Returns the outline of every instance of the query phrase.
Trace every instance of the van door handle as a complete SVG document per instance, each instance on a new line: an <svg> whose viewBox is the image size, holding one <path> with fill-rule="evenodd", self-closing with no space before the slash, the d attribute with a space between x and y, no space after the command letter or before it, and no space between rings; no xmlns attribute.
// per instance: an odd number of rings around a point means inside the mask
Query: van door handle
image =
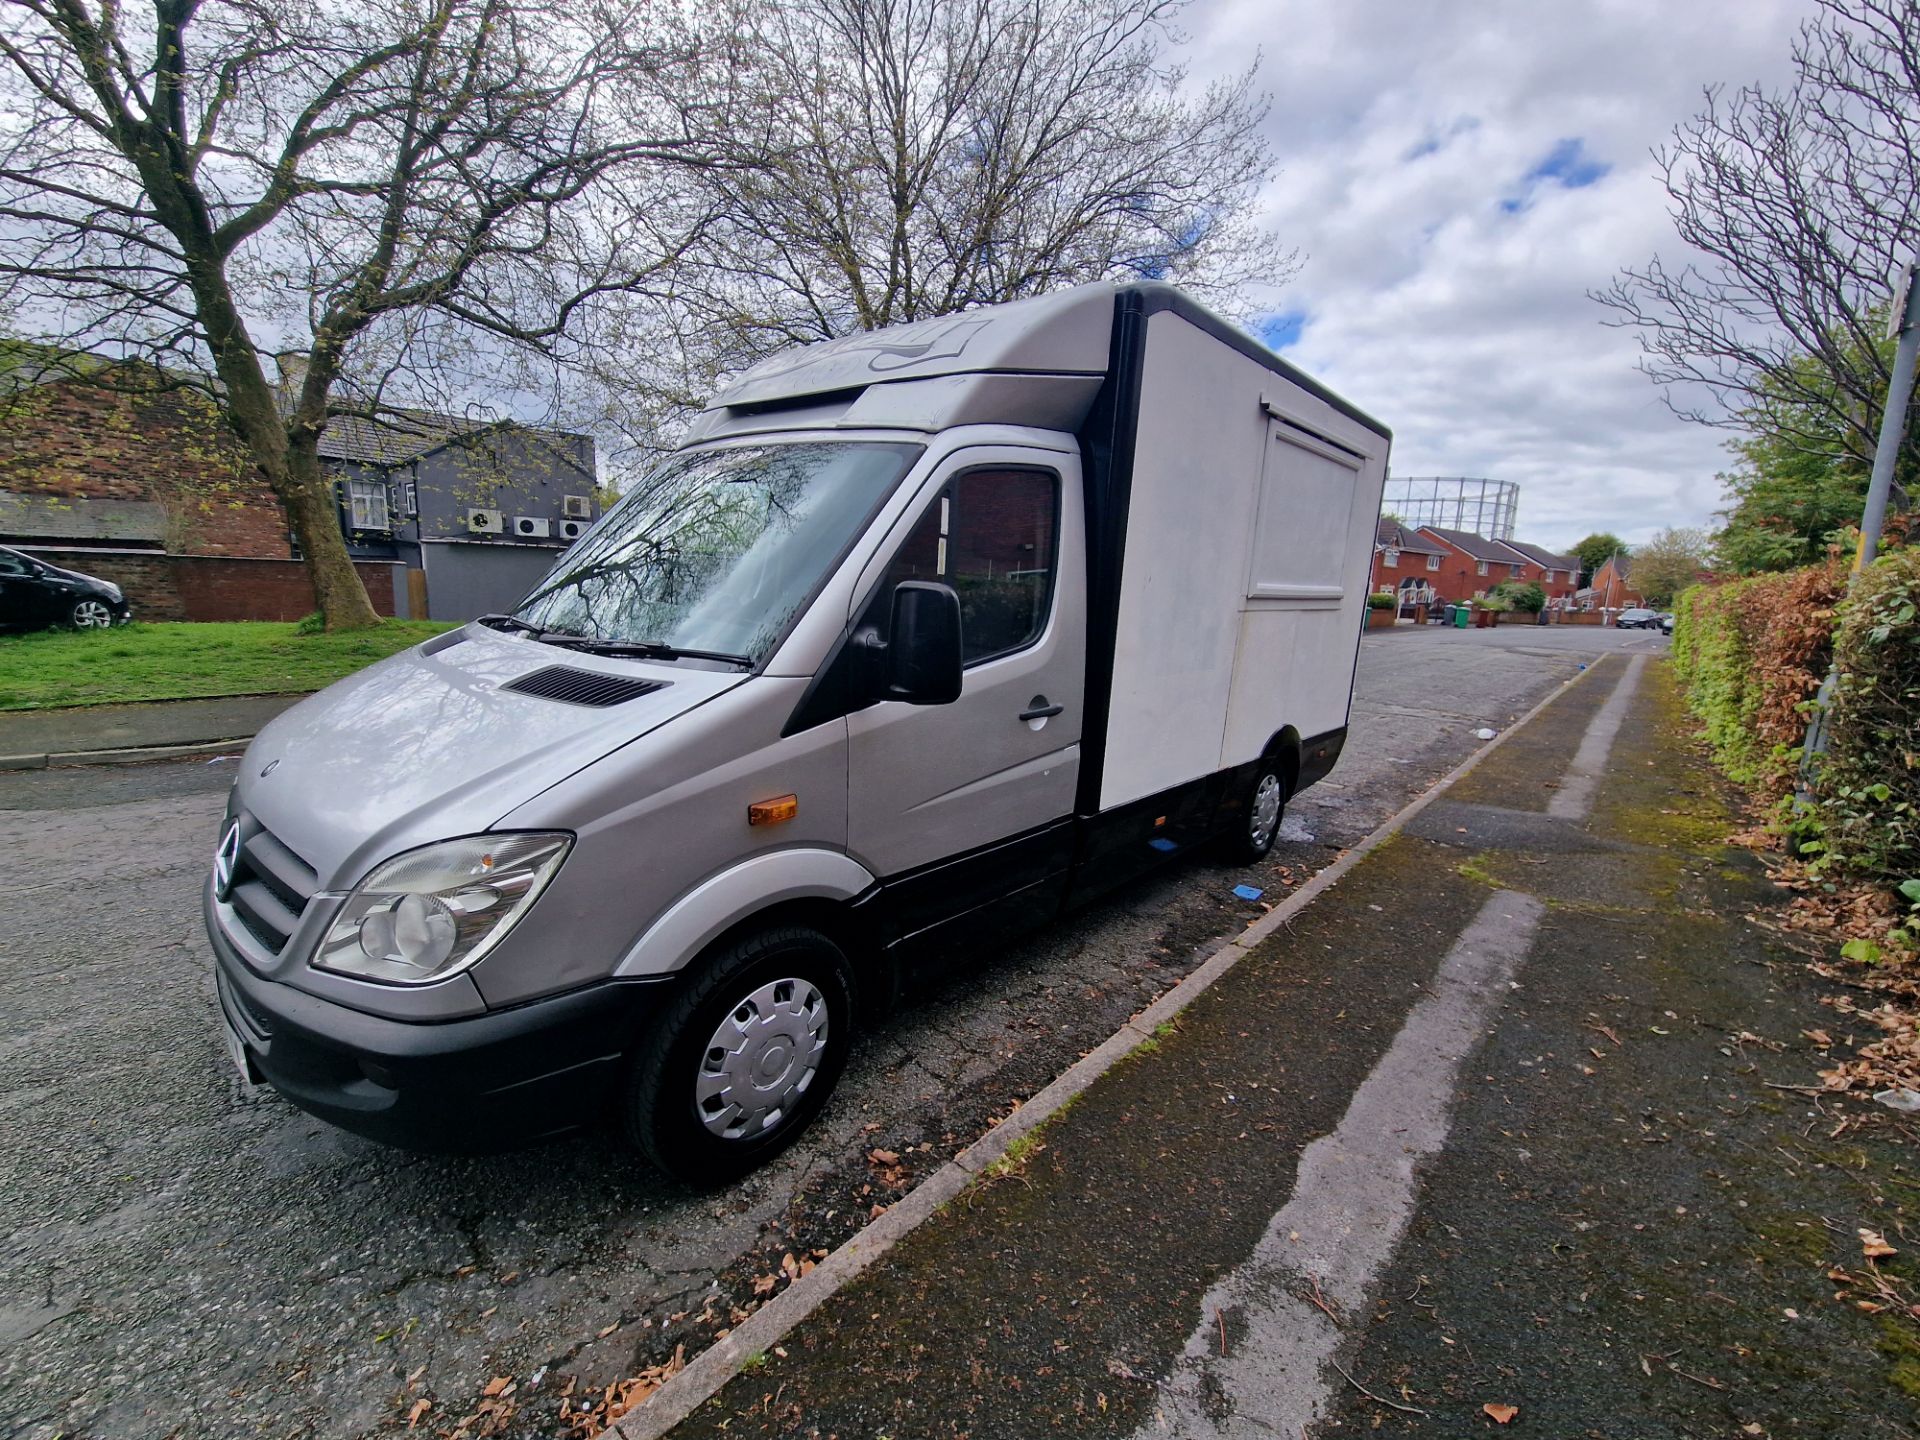
<svg viewBox="0 0 1920 1440"><path fill-rule="evenodd" d="M1049 704L1043 694L1033 698L1028 709L1020 713L1018 718L1023 722L1046 719L1063 713L1064 706L1057 704Z"/></svg>

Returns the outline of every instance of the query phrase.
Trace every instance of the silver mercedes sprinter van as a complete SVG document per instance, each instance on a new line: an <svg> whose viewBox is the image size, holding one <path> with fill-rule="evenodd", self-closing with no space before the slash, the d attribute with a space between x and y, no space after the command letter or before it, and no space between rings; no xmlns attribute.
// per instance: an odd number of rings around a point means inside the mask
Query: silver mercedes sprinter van
<svg viewBox="0 0 1920 1440"><path fill-rule="evenodd" d="M230 1051L241 1069L315 1115L381 1141L422 1148L492 1148L574 1128L611 1113L655 1164L696 1182L738 1175L788 1144L827 1100L859 1024L913 980L1221 835L1251 859L1267 853L1289 796L1329 771L1344 740L1389 432L1169 286L1098 285L788 351L751 370L703 411L685 444L599 520L513 613L483 617L334 685L275 719L247 749L218 841L204 904Z"/></svg>

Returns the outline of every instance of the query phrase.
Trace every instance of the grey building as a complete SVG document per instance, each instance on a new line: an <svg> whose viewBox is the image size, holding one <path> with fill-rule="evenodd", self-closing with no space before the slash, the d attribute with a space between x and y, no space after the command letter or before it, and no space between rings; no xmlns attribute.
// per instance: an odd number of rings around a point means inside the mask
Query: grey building
<svg viewBox="0 0 1920 1440"><path fill-rule="evenodd" d="M319 456L333 476L342 530L353 559L402 562L409 570L403 614L454 622L512 607L545 575L557 558L597 517L595 442L587 436L502 422L480 422L419 411L374 419L342 416L330 420L319 442Z"/></svg>

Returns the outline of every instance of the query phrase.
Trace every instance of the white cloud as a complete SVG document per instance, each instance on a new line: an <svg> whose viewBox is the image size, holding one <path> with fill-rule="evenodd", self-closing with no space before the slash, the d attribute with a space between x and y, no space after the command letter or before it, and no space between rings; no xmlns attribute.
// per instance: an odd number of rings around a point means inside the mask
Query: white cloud
<svg viewBox="0 0 1920 1440"><path fill-rule="evenodd" d="M1260 84L1275 97L1269 131L1282 171L1265 196L1268 221L1309 256L1302 275L1274 298L1274 311L1302 317L1288 356L1393 427L1395 473L1481 475L1521 482L1519 537L1559 546L1598 528L1640 540L1666 524L1701 524L1721 502L1714 474L1727 466L1721 433L1675 420L1635 365L1639 347L1585 296L1622 267L1677 248L1648 152L1697 109L1702 85L1785 81L1791 38L1812 0L1730 0L1681 6L1644 0L1577 5L1492 1L1431 5L1410 1L1204 0L1184 18L1195 78L1228 72L1261 48Z"/></svg>

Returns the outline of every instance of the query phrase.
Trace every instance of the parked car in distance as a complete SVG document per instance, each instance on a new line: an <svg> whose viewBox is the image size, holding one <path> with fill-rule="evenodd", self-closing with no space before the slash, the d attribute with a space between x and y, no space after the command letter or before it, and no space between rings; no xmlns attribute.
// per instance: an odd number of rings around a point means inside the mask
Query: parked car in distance
<svg viewBox="0 0 1920 1440"><path fill-rule="evenodd" d="M1658 627L1664 634L1672 635L1675 624L1675 615L1670 612L1660 613L1658 620Z"/></svg>
<svg viewBox="0 0 1920 1440"><path fill-rule="evenodd" d="M1617 628L1636 628L1655 629L1660 628L1660 616L1658 612L1644 608L1631 608L1621 611L1616 621Z"/></svg>
<svg viewBox="0 0 1920 1440"><path fill-rule="evenodd" d="M128 622L132 610L118 585L98 578L58 567L7 547L0 547L0 629L28 630L62 626L94 630Z"/></svg>

